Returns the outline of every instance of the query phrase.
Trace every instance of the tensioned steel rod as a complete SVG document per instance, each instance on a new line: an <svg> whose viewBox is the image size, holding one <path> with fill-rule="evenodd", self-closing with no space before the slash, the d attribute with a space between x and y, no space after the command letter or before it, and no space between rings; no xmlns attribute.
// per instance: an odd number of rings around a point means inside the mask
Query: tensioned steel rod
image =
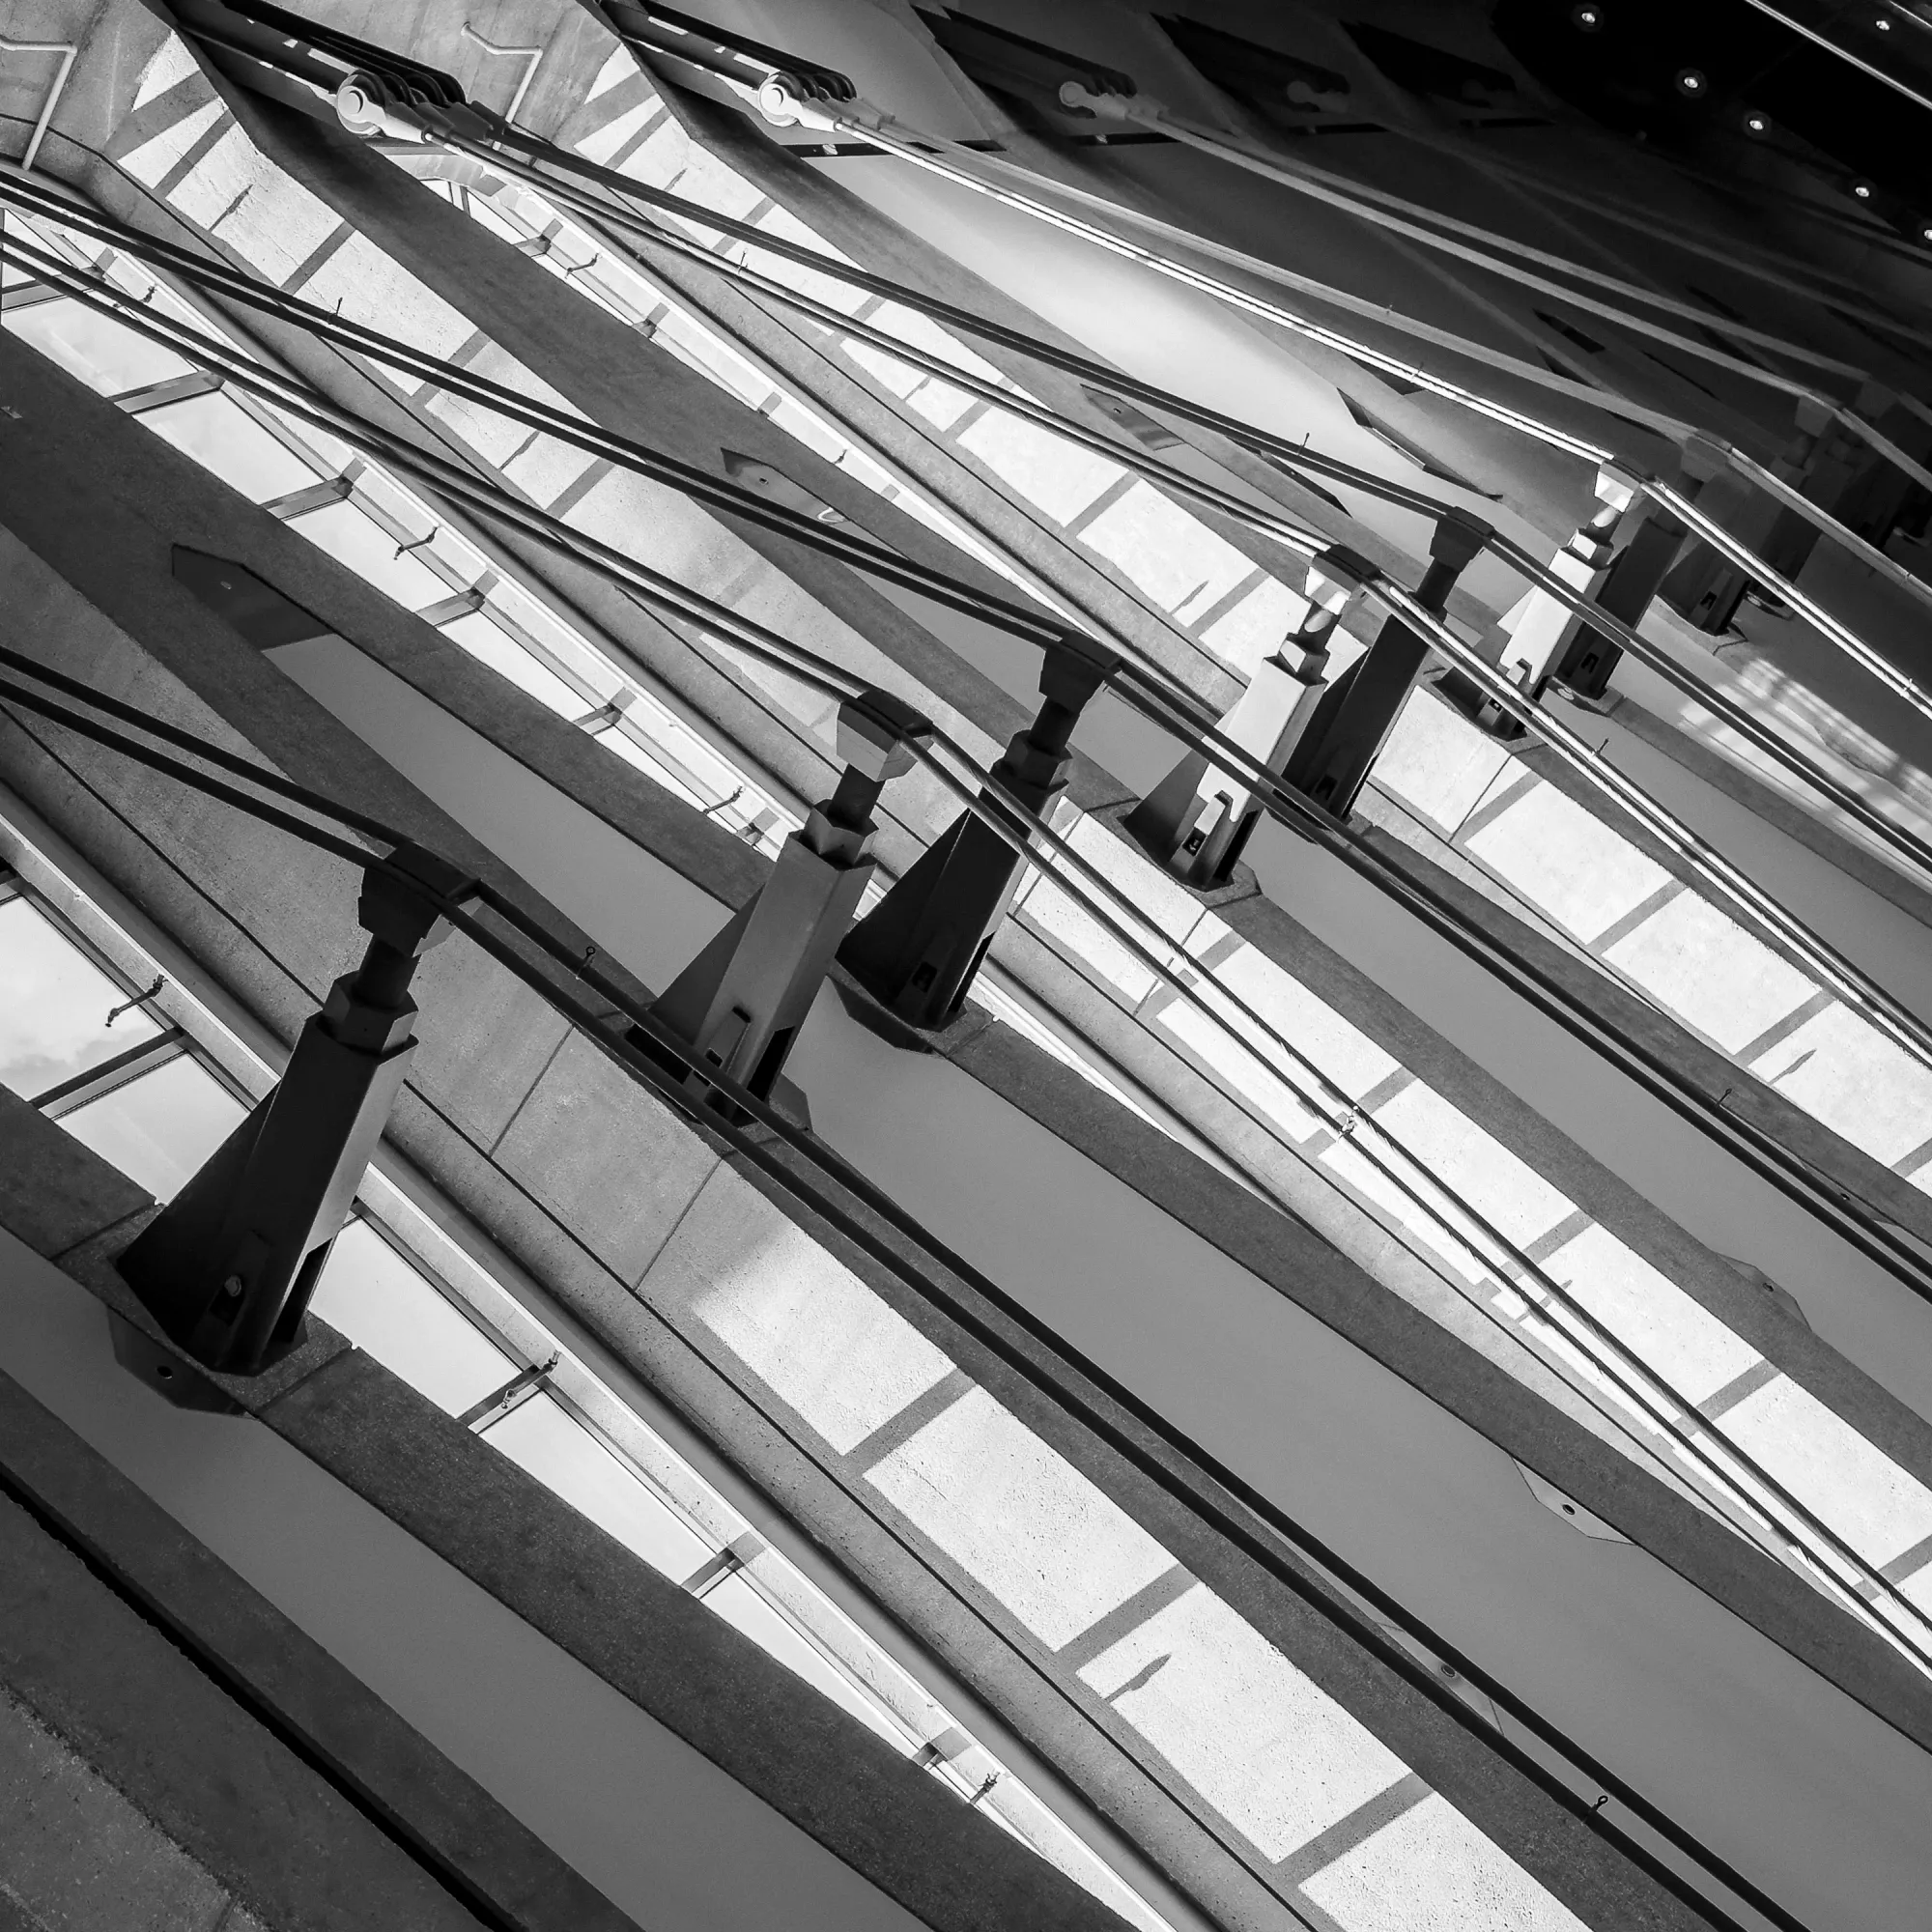
<svg viewBox="0 0 1932 1932"><path fill-rule="evenodd" d="M712 249L664 224L645 219L504 153L502 149L452 138L435 144L472 161L488 156L481 164L531 186L599 228L613 228L672 251L802 309L860 339L871 341L899 359L912 362L975 394L989 393L975 378L867 323L850 318L726 255ZM1136 393L1164 409L1179 410L1258 453L1324 474L1404 507L1430 502L1439 514L1441 503L1336 459L1317 459L1302 445L1268 446L1252 428L1202 412L1189 412L1179 397L1150 387L1135 391L1116 373L1095 362L1075 369L1078 358L1055 359L1036 347L1031 354L1122 393ZM1932 588L1883 551L1850 530L1780 478L1730 445L1713 442L1742 475L1919 602L1932 607ZM1219 509L1225 506L1201 493L1210 488L1163 464L1157 472L1146 467L1155 460L1105 440L1088 445L1104 449L1116 459ZM1873 448L1932 488L1932 476L1878 432L1830 403L1835 414L1855 423ZM1094 434L1049 411L1055 430L1079 441ZM993 399L1015 413L1026 413L1027 403L1008 391ZM1243 506L1242 511L1228 510L1258 529L1257 512ZM918 308L923 300L914 291L905 291L897 298ZM835 267L816 270L830 278L854 279ZM787 259L810 260L810 251L801 250Z"/></svg>
<svg viewBox="0 0 1932 1932"><path fill-rule="evenodd" d="M628 469L683 490L882 578L905 584L1038 644L1080 644L1057 619L964 585L945 573L913 562L881 545L848 534L539 402L366 327L347 321L228 269L0 176L0 200L9 200L120 247L136 258L170 270L203 290L231 298L358 354L411 374ZM1444 654L1485 687L1507 693L1507 708L1615 803L1630 810L1705 882L1779 937L1831 986L1909 1052L1932 1065L1932 1029L1785 909L1548 712L1525 700L1453 633L1437 627L1450 643ZM1133 678L1187 698L1171 675L1136 665ZM1725 535L1682 498L1680 514L1721 538Z"/></svg>
<svg viewBox="0 0 1932 1932"><path fill-rule="evenodd" d="M1358 1146L1359 1151L1396 1187L1449 1234L1452 1245L1463 1245L1463 1236L1452 1224L1457 1216L1476 1231L1478 1238L1505 1255L1505 1275L1512 1268L1523 1274L1595 1335L1598 1345L1610 1348L1656 1396L1651 1398L1631 1383L1630 1375L1598 1359L1597 1367L1672 1437L1692 1461L1707 1465L1721 1493L1729 1494L1754 1515L1762 1513L1762 1505L1736 1492L1736 1478L1711 1461L1700 1443L1686 1436L1671 1408L1692 1416L1690 1406L1596 1321L1595 1318L1502 1236L1474 1208L1440 1183L1380 1123L1374 1123L1378 1142L1385 1142L1395 1151L1406 1172L1398 1172L1371 1148ZM751 647L834 696L850 696L857 688L857 680L794 646L771 648L778 640L761 629L687 591L674 606L682 615L695 604L712 631ZM1697 1433L1714 1437L1761 1489L1766 1490L1878 1596L1892 1597L1909 1615L1917 1614L1909 1600L1868 1566L1827 1525L1719 1431L1706 1424ZM1169 944L1164 934L1156 937L1156 952L1150 952L1106 914L1094 908L1086 891L1072 888L1089 912L1135 953L1184 1001L1199 1007L1210 1023L1225 1028L1226 1018L1204 1000L1190 980L1169 966L1164 955ZM1210 972L1205 976L1248 1024L1324 1086L1326 1077ZM972 761L969 754L947 740L948 747L991 797L1008 810L1018 814L1050 849L1063 843ZM1339 1088L1326 1103L1313 1098L1291 1072L1287 1082L1299 1100L1342 1136L1350 1135L1356 1109ZM1068 848L1062 860L1090 874L1100 890L1132 918L1139 913L1115 888ZM986 821L1000 837L1010 839L1013 835L980 796L968 793L967 809ZM1859 1596L1846 1591L1846 1606L1862 1620L1873 1621L1868 1605ZM1875 1627L1911 1650L1916 1648L1892 1625L1875 1621ZM1452 1205L1452 1221L1445 1224L1432 1199L1437 1192ZM1042 863L1022 838L1016 848L1036 866ZM59 268L50 257L34 266ZM1838 1587L1843 1588L1828 1570L1824 1574ZM1329 1108L1338 1104L1342 1111L1338 1117Z"/></svg>
<svg viewBox="0 0 1932 1932"><path fill-rule="evenodd" d="M1450 903L1390 865L1363 837L1316 808L1188 706L1132 683L1120 694L1160 728L1205 752L1255 788L1269 812L1330 852L1627 1073L1918 1293L1932 1301L1932 1275L1906 1238L1860 1203L1825 1184L1774 1136L1713 1103L1662 1056L1648 1052L1604 1021L1572 991L1518 959ZM860 681L828 666L781 638L715 605L461 468L362 419L185 327L166 321L139 302L28 246L6 241L5 247L79 298L190 357L213 364L239 386L369 451L446 499L568 554L657 609L837 696L855 695Z"/></svg>
<svg viewBox="0 0 1932 1932"><path fill-rule="evenodd" d="M1167 489L1311 558L1326 547L1326 540L1137 447L1120 441L995 381L988 381L758 270L656 223L617 219L607 225L639 232L649 244L666 249L933 377L1123 466ZM1605 612L1514 541L1494 533L1488 548L1662 677L1898 853L1932 882L1932 847L1813 762L1804 752L1723 693L1709 685L1629 626ZM586 197L549 184L554 199L582 213L597 241L610 211ZM1425 498L1438 515L1451 507L1438 499ZM1767 482L1780 493L1788 488L1766 473Z"/></svg>
<svg viewBox="0 0 1932 1932"><path fill-rule="evenodd" d="M1725 1908L1705 1896L1534 1757L1485 1722L1349 1598L1357 1597L1467 1678L1542 1742L1729 1891L1788 1932L1806 1932L1804 1923L1380 1589L1295 1521L1282 1507L1214 1458L923 1228L842 1160L720 1071L538 922L486 883L480 895L486 907L654 1040L682 1069L674 1075L611 1029L605 1014L557 985L466 908L426 891L446 919L641 1083L715 1133L945 1315L1328 1622L1344 1627L1470 1733L1687 1905L1721 1925L1744 1932ZM278 810L167 754L10 683L1 696L359 867L378 856ZM882 1218L934 1264L957 1276L999 1321L960 1297L844 1208L846 1194ZM270 786L320 815L360 825L372 822L285 780ZM691 1072L766 1133L757 1134L684 1090ZM1065 1373L1056 1375L1014 1342L1007 1323L1045 1349ZM766 1136L782 1141L810 1173L777 1157ZM1151 1451L1136 1431L1151 1435L1166 1454ZM280 778L256 769L255 781Z"/></svg>
<svg viewBox="0 0 1932 1932"><path fill-rule="evenodd" d="M1617 304L1531 272L1485 249L1517 256L1669 314L1854 381L1867 380L1865 371L1839 358L1729 318L1715 315L1659 290L1646 288L1375 187L1328 176L1223 132L1204 128L1145 96L1096 95L1075 82L1062 89L1062 100L1106 118L1132 123L1429 247L1660 341L1745 379L1794 395L1812 395L1804 384L1762 364L1662 326Z"/></svg>
<svg viewBox="0 0 1932 1932"><path fill-rule="evenodd" d="M1932 471L1882 434L1852 408L1757 361L1735 355L1492 258L1377 207L1317 178L1176 119L1165 109L1129 99L1121 103L1119 117L1171 132L1179 140L1373 222L1428 243L1492 272L1552 296L1794 398L1814 403L1919 487L1932 490ZM1843 526L1733 444L1719 443L1731 467L1922 602L1932 603L1932 588L1881 551ZM1864 370L1740 324L1708 315L1659 292L1649 298L1673 313L1862 382L1870 379ZM1571 264L1563 264L1570 271L1626 289L1632 286ZM1404 209L1414 206L1375 189L1358 192ZM1486 234L1470 224L1432 215L1463 233ZM1542 261L1561 261L1519 243L1506 244Z"/></svg>
<svg viewBox="0 0 1932 1932"><path fill-rule="evenodd" d="M1887 71L1800 21L1767 0L1745 0L1747 4L1808 42L1822 48L1922 108L1932 111L1932 99Z"/></svg>
<svg viewBox="0 0 1932 1932"><path fill-rule="evenodd" d="M780 89L781 111L872 140L899 158L1208 295L1219 302L1314 338L1531 436L1534 440L1601 464L1613 452L1558 427L1493 402L1457 384L1338 334L1235 286L1016 190L1002 188L966 163L981 161L1035 182L1032 173L932 137L908 138L897 131L801 104ZM1932 700L1807 596L1797 591L1733 537L1715 547L1798 609L1834 646L1846 652L1931 720ZM1287 272L1075 187L1053 182L1050 189L1166 236L1178 243L1283 278ZM1691 434L1689 426L1618 399L1610 412L1644 419L1677 439ZM1661 479L1636 471L1645 492L1675 509L1687 499ZM1857 541L1832 519L1826 532L1856 547ZM1543 372L1542 386L1562 386L1562 380ZM1594 406L1611 408L1600 396ZM946 150L964 158L949 160Z"/></svg>
<svg viewBox="0 0 1932 1932"><path fill-rule="evenodd" d="M1223 415L1077 355L1072 355L822 253L570 156L513 129L501 136L539 153L544 161L698 227L727 234L819 274L905 305L946 325L1216 432L1258 454L1349 484L1421 514L1440 513L1440 501ZM1692 509L1693 527L1740 569L1776 591L1833 644L1932 723L1932 697L1799 588L1769 568L1748 547ZM1823 531L1896 580L1910 580L1914 596L1932 600L1932 593L1893 560L1856 537L1799 493L1790 491L1734 451L1744 472ZM599 200L573 200L554 174L511 159L501 148L456 133L436 132L433 138L453 152L500 167L508 163L520 177L604 219L619 213ZM1671 485L1638 476L1646 493L1674 511L1690 507L1688 498ZM1572 608L1575 591L1547 575L1537 581ZM663 241L665 230L648 222L641 231L648 240ZM1608 620L1599 616L1598 628L1611 629Z"/></svg>
<svg viewBox="0 0 1932 1932"><path fill-rule="evenodd" d="M1069 893L1107 935L1177 997L1224 1032L1289 1090L1299 1103L1432 1220L1450 1240L1504 1284L1519 1276L1565 1311L1583 1335L1548 1324L1702 1470L1724 1499L1761 1517L1784 1537L1793 1532L1740 1489L1738 1476L1708 1455L1699 1437L1708 1437L1869 1587L1882 1574L1622 1341L1571 1293L1434 1171L1214 973L1166 935L1107 876L993 779L982 774L941 733L936 743L967 766L968 779L947 773L942 759L914 747L914 755L946 783L962 805L1053 884ZM1831 1578L1843 1607L1894 1639L1922 1667L1932 1667L1932 1651L1872 1615L1866 1602L1838 1578ZM1921 1610L1894 1585L1886 1593L1910 1621L1932 1633L1932 1613ZM1513 1333L1503 1317L1480 1297L1460 1287L1456 1290L1504 1335ZM1263 1058L1239 1029L1249 1027L1291 1064L1287 1069ZM1237 1013L1236 1026L1199 989L1210 985ZM1585 1400L1627 1435L1629 1424L1584 1390ZM1042 847L1082 882L1078 888L1037 856ZM1018 830L983 809L987 796L1021 822ZM1112 913L1094 906L1095 893L1112 903ZM1189 962L1183 970L1173 965L1176 953ZM1290 1143L1298 1158L1315 1163Z"/></svg>
<svg viewBox="0 0 1932 1932"><path fill-rule="evenodd" d="M857 681L830 667L823 666L809 654L798 652L795 647L759 650L759 639L772 643L779 642L755 626L746 626L731 613L720 611L709 606L714 621L708 627L715 632L729 638L741 647L753 647L754 654L766 655L773 662L789 665L792 675L802 675L818 688L834 695L848 695L857 688ZM1854 1572L1866 1575L1867 1584L1874 1596L1895 1597L1899 1593L1888 1587L1884 1579L1868 1575L1867 1566L1825 1525L1761 1471L1749 1459L1737 1452L1735 1445L1725 1443L1725 1447L1733 1452L1733 1456L1761 1486L1767 1488L1825 1543ZM1909 1650L1910 1644L1891 1625L1875 1622L1869 1607L1861 1598L1847 1593L1845 1606L1863 1621L1874 1622L1874 1627L1895 1641L1905 1641ZM1437 1218L1427 1200L1418 1195L1413 1183L1406 1184L1400 1175L1389 1173L1387 1178L1434 1218ZM1456 1202L1459 1210L1485 1232L1493 1233L1466 1204ZM1714 1467L1712 1472L1723 1492L1731 1492L1734 1485L1722 1469ZM1512 1248L1510 1255L1512 1262L1532 1278L1540 1276L1541 1272L1518 1258ZM1747 1496L1736 1496L1737 1500L1752 1515L1761 1514L1761 1505ZM952 747L953 752L970 772L978 775L978 768L960 748ZM983 802L975 797L968 806L976 814L984 818L987 809ZM1273 1030L1256 1015L1254 1021L1260 1031L1272 1036ZM1188 997L1191 988L1183 980L1175 988L1184 998ZM1704 1463L1709 1461L1696 1446L1692 1446L1692 1460ZM1218 986L1218 977L1209 975L1217 980L1217 988L1238 1006L1243 1005L1225 988ZM1171 979L1163 963L1156 961L1156 970L1160 977ZM1209 1011L1208 1016L1216 1025L1226 1025L1223 1016ZM1024 813L1016 801L1006 799L1005 803L1009 809ZM996 815L990 821L1003 837L1007 836ZM734 635L739 630L757 632L756 638ZM1835 1587L1841 1587L1828 1571L1825 1576ZM1611 1372L1611 1378L1623 1384L1625 1379ZM1005 797L998 786L992 786L995 796ZM692 600L687 594L685 603L696 602L701 606L704 600ZM1667 1415L1664 1419L1667 1433L1676 1433L1670 1430ZM1706 1434L1716 1434L1721 1441L1721 1433L1706 1430ZM1376 1165L1387 1171L1384 1163L1377 1161ZM1044 838L1051 841L1051 833L1043 833ZM1555 1298L1560 1301L1562 1297L1559 1290ZM1455 1202L1457 1198L1450 1194L1446 1197ZM1571 1346L1576 1346L1576 1339L1571 1337ZM1655 1406L1647 1405L1655 1416ZM1787 1526L1783 1533L1787 1535L1791 1533ZM102 304L112 309L114 303ZM1665 1391L1665 1401L1669 1400L1669 1393ZM1639 1362L1638 1373L1644 1373ZM1910 1608L1902 1602L1900 1607ZM1039 864L1036 857L1031 863ZM1452 1230L1452 1242L1456 1237ZM681 611L682 607L673 605ZM1599 1363L1600 1370L1605 1365ZM1590 1352L1586 1344L1585 1352ZM1162 935L1162 946L1166 943ZM1611 1418L1620 1422L1622 1418Z"/></svg>

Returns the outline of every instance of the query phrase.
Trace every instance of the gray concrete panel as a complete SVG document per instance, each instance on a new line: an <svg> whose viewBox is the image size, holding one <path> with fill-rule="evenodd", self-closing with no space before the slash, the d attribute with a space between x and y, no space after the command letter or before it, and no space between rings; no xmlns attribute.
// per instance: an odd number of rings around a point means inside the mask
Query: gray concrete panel
<svg viewBox="0 0 1932 1932"><path fill-rule="evenodd" d="M627 1071L575 1032L567 1037L493 1151L504 1171L538 1194L620 1279L639 1280L716 1164L717 1155Z"/></svg>
<svg viewBox="0 0 1932 1932"><path fill-rule="evenodd" d="M0 1666L14 1696L91 1762L149 1818L270 1923L376 1928L401 1915L426 1928L471 1929L473 1917L322 1779L246 1717L163 1637L94 1580L76 1559L51 1541L12 1501L0 1501L1 1564Z"/></svg>
<svg viewBox="0 0 1932 1932"><path fill-rule="evenodd" d="M530 1930L598 1926L616 1932L632 1924L473 1781L441 1756L358 1680L230 1570L122 1474L5 1375L0 1375L0 1465L153 1612L170 1632L195 1645L209 1667L229 1675L257 1705L295 1731L386 1814ZM94 1175L103 1198L113 1196L113 1171L95 1161ZM21 1136L9 1145L27 1151Z"/></svg>

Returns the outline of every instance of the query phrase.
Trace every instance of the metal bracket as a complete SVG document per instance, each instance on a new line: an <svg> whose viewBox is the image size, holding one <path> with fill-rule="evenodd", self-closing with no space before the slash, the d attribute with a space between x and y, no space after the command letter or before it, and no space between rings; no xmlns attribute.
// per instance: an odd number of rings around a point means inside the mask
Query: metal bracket
<svg viewBox="0 0 1932 1932"><path fill-rule="evenodd" d="M450 929L439 909L473 895L477 884L433 855L408 844L367 867L357 913L370 940L358 970L337 980L322 1010L305 1024L281 1080L120 1258L119 1270L169 1338L203 1367L243 1377L260 1374L297 1346L311 1294L371 1159L413 1051L414 1004L407 991L417 960Z"/></svg>
<svg viewBox="0 0 1932 1932"><path fill-rule="evenodd" d="M931 740L930 722L884 691L870 690L839 706L837 744L846 766L833 796L814 807L803 827L784 841L772 875L758 893L696 957L652 1008L653 1016L692 1046L704 1061L761 1099L770 1096L793 1043L875 870L872 812L886 782L911 770L914 746ZM686 1085L701 1094L707 1089L704 1074L683 1067ZM655 1043L640 1031L633 1039L649 1052Z"/></svg>
<svg viewBox="0 0 1932 1932"><path fill-rule="evenodd" d="M847 937L837 956L862 984L901 1019L928 1031L943 1026L957 1012L1014 895L1023 862L1021 855L976 815L967 811L952 823ZM1119 660L1071 642L1047 648L1040 682L1043 702L1031 725L1015 735L991 777L1032 813L1042 815L1065 785L1070 759L1070 736L1087 702L1113 672ZM991 810L1007 815L1007 807L988 789L980 798Z"/></svg>
<svg viewBox="0 0 1932 1932"><path fill-rule="evenodd" d="M1368 651L1335 683L1331 708L1312 722L1287 770L1289 780L1339 818L1347 818L1370 771L1429 658L1428 646L1398 617L1388 617ZM1418 604L1439 617L1463 570L1485 548L1492 533L1489 525L1458 508L1441 515L1430 539L1431 563L1415 594Z"/></svg>
<svg viewBox="0 0 1932 1932"><path fill-rule="evenodd" d="M1305 584L1310 606L1298 633L1259 665L1245 691L1221 723L1220 732L1275 774L1285 774L1298 746L1322 715L1330 637L1364 587L1368 566L1350 553L1336 551L1312 562ZM1199 891L1211 891L1228 883L1264 807L1257 790L1214 762L1207 751L1185 753L1156 787L1122 821L1122 828L1161 864Z"/></svg>

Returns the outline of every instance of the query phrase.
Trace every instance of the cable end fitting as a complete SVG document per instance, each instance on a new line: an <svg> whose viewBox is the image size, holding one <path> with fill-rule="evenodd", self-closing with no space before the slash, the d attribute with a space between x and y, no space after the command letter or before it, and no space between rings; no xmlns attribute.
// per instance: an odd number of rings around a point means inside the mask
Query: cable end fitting
<svg viewBox="0 0 1932 1932"><path fill-rule="evenodd" d="M1116 122L1158 117L1158 108L1152 103L1135 103L1124 94L1110 90L1095 91L1080 80L1068 80L1062 83L1057 91L1060 103L1073 114Z"/></svg>

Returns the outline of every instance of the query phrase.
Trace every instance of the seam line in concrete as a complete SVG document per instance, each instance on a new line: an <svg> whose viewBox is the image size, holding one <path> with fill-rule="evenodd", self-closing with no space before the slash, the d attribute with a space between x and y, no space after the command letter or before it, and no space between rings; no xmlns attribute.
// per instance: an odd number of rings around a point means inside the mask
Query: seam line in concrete
<svg viewBox="0 0 1932 1932"><path fill-rule="evenodd" d="M562 1034L499 1130L485 1146L485 1152L494 1164L501 1142L515 1124L530 1098L547 1075L556 1057L577 1030L571 1027Z"/></svg>
<svg viewBox="0 0 1932 1932"><path fill-rule="evenodd" d="M625 1283L632 1293L641 1298L644 1284L659 1262L667 1253L689 1216L721 1171L730 1165L725 1157L717 1155L661 1239L635 1275ZM611 1274L620 1280L625 1280L614 1267L606 1263Z"/></svg>
<svg viewBox="0 0 1932 1932"><path fill-rule="evenodd" d="M58 1266L67 1258L82 1248L103 1240L116 1230L133 1222L144 1219L150 1211L149 1207L142 1207L102 1225L73 1243L46 1258Z"/></svg>

